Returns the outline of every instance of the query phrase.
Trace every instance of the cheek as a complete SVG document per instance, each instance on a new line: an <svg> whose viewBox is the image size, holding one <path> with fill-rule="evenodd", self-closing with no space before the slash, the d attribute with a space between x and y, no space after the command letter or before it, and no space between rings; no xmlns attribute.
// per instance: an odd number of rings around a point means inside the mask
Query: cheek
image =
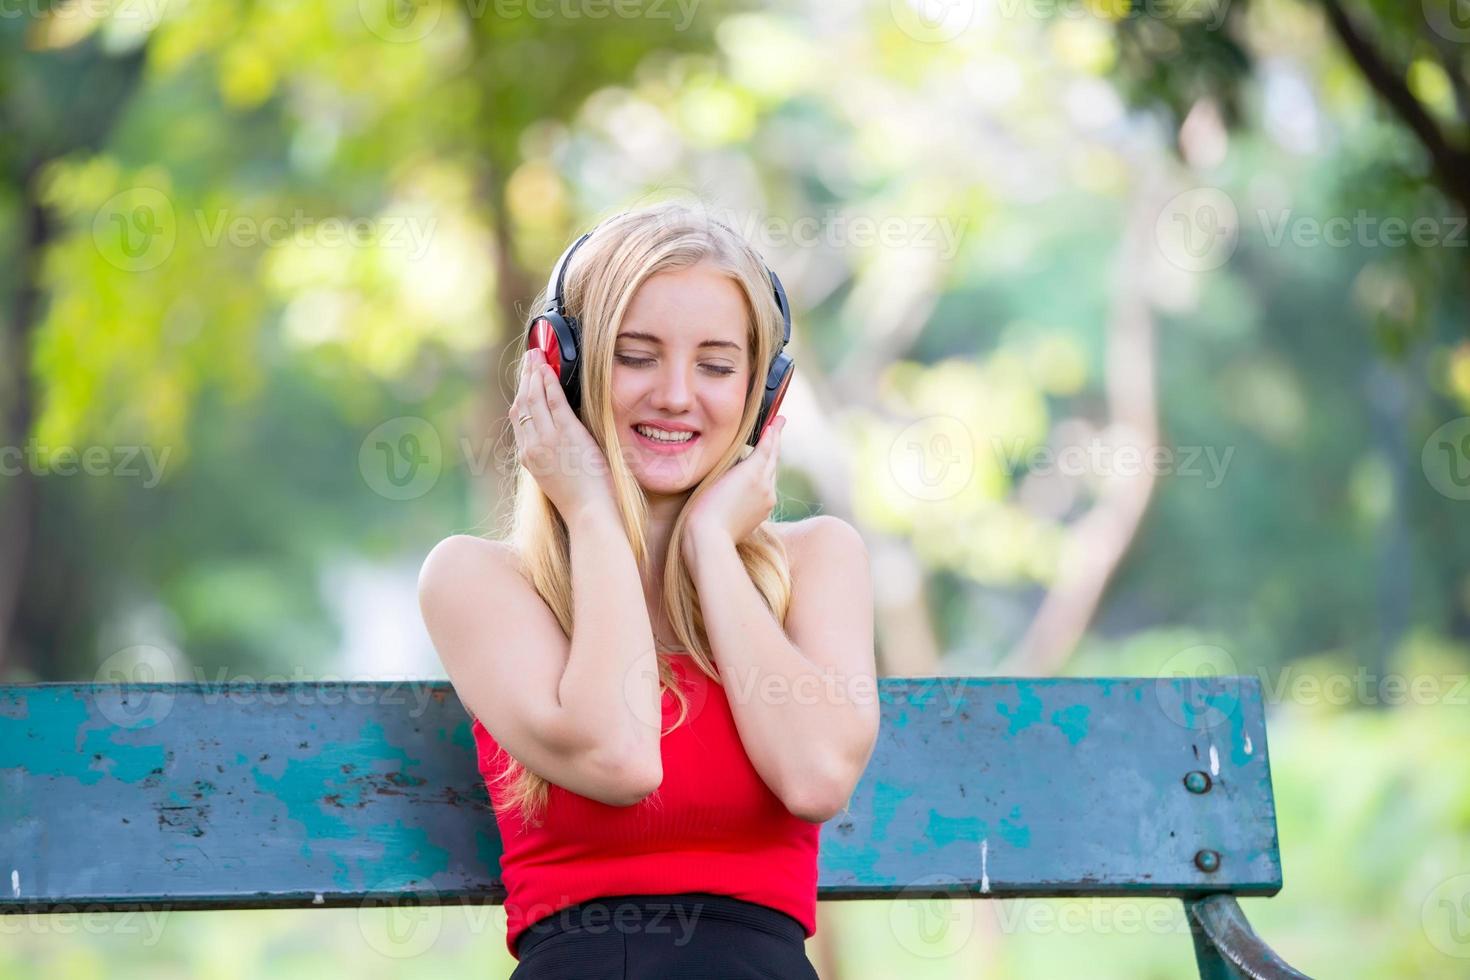
<svg viewBox="0 0 1470 980"><path fill-rule="evenodd" d="M639 397L634 385L629 382L625 377L621 377L615 372L611 385L610 393L615 420L619 422L625 421L628 414L637 401Z"/></svg>
<svg viewBox="0 0 1470 980"><path fill-rule="evenodd" d="M750 390L752 382L748 373L743 372L739 377L730 379L718 396L721 416L732 426L738 426L747 399L751 394Z"/></svg>
<svg viewBox="0 0 1470 980"><path fill-rule="evenodd" d="M734 426L738 425L745 406L745 394L742 386L732 385L729 391L721 395L719 401L720 406L719 411L722 421L729 426Z"/></svg>

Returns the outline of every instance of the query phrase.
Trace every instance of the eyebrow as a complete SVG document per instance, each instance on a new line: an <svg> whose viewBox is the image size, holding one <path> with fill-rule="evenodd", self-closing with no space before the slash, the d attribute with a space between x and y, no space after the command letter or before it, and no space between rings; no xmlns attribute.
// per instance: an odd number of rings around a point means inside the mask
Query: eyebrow
<svg viewBox="0 0 1470 980"><path fill-rule="evenodd" d="M658 345L662 345L662 340L658 337L644 332L628 331L618 335L616 339L640 340ZM728 341L711 339L702 341L696 347L701 348L723 348L738 351L743 350L740 344Z"/></svg>

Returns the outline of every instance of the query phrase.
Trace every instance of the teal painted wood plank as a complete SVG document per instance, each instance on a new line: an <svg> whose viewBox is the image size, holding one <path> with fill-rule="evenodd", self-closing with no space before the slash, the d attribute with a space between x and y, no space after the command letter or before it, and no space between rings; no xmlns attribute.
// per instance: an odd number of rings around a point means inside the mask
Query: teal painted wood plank
<svg viewBox="0 0 1470 980"><path fill-rule="evenodd" d="M96 907L296 907L356 905L371 898L500 903L500 841L475 761L467 715L447 682L253 685L35 685L0 687L0 911L41 910L64 902ZM821 829L821 898L874 898L908 893L989 896L1275 894L1282 881L1259 680L1249 677L1038 679L946 678L883 679L880 743L849 807ZM1209 791L1191 792L1184 779L1191 771L1208 775ZM1201 870L1196 856L1206 850L1219 856L1214 871Z"/></svg>

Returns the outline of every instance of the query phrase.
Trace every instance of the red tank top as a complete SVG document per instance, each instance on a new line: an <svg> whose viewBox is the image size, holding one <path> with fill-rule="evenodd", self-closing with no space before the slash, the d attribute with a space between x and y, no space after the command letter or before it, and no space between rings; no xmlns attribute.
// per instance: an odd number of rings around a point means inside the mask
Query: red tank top
<svg viewBox="0 0 1470 980"><path fill-rule="evenodd" d="M779 910L800 921L808 938L815 934L819 826L792 815L764 783L743 749L723 686L712 681L683 654L669 658L688 701L687 717L661 740L663 779L656 792L630 808L606 805L551 784L540 825L528 825L512 810L497 816L503 844L502 875L506 890L507 946L515 957L517 939L531 924L569 905L610 895L703 892L726 895ZM494 805L501 806L504 784L495 785L507 762L493 737L476 718L472 725L480 770ZM663 692L663 730L679 717L679 705L671 692Z"/></svg>

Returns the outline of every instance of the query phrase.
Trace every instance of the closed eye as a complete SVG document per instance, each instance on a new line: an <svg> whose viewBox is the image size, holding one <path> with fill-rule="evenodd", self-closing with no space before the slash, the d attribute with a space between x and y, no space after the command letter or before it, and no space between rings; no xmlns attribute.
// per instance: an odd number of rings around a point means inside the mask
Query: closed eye
<svg viewBox="0 0 1470 980"><path fill-rule="evenodd" d="M622 354L615 356L618 362L627 366L638 368L653 364L653 358L637 358ZM717 376L727 376L735 373L735 369L720 365L705 364L700 366Z"/></svg>

